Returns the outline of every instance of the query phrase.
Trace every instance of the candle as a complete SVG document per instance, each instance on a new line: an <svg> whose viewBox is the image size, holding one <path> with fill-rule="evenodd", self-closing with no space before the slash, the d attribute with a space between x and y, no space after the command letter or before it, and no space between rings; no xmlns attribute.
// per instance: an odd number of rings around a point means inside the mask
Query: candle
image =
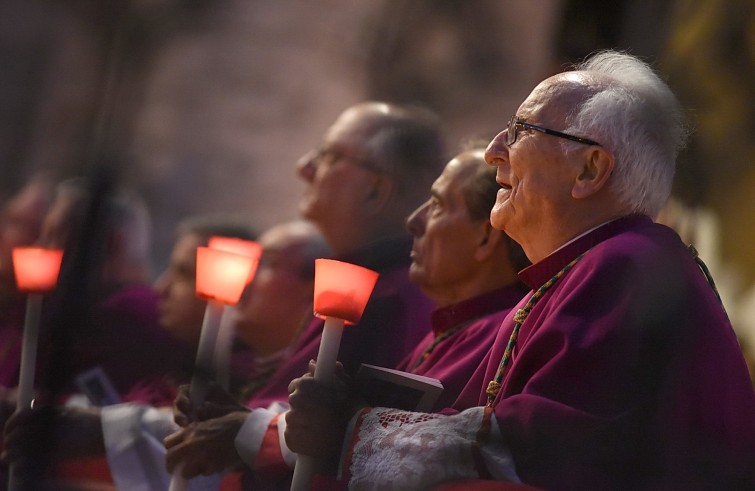
<svg viewBox="0 0 755 491"><path fill-rule="evenodd" d="M328 259L316 259L315 264L314 307L315 315L325 320L314 376L315 381L328 385L332 382L344 324L352 325L358 323L371 294L378 277L378 273L356 265ZM298 455L290 491L308 491L316 466L315 459L310 456Z"/></svg>
<svg viewBox="0 0 755 491"><path fill-rule="evenodd" d="M18 290L22 292L28 293L23 333L19 381L17 396L17 409L29 406L32 400L39 330L39 322L42 300L42 294L53 289L56 285L63 256L63 251L59 249L46 249L34 247L12 249L12 258L15 277ZM9 481L9 490L13 491L19 488L19 484L13 464L10 468Z"/></svg>
<svg viewBox="0 0 755 491"><path fill-rule="evenodd" d="M214 353L214 370L216 379L227 391L230 381L230 361L233 342L235 334L234 306L225 306L222 321L219 326ZM253 261L247 284L251 283L257 269L262 251L262 246L258 242L221 236L212 236L208 242L208 248L232 252L250 257Z"/></svg>
<svg viewBox="0 0 755 491"><path fill-rule="evenodd" d="M234 305L238 302L245 287L249 282L256 259L242 254L205 247L198 247L196 267L196 295L208 300L198 345L194 371L189 392L192 403L195 407L204 400L214 364L213 360L218 340L218 332L221 325L225 306ZM187 489L187 481L181 474L183 466L179 465L174 471L169 488L170 491L181 491Z"/></svg>
<svg viewBox="0 0 755 491"><path fill-rule="evenodd" d="M225 251L247 256L253 259L253 262L247 283L251 283L256 271L262 251L261 245L257 242L235 238L219 236L212 236L208 242L208 247L212 249Z"/></svg>
<svg viewBox="0 0 755 491"><path fill-rule="evenodd" d="M44 293L53 289L56 284L64 251L57 249L46 249L38 247L21 247L12 249L12 259L17 287L19 291L27 293Z"/></svg>

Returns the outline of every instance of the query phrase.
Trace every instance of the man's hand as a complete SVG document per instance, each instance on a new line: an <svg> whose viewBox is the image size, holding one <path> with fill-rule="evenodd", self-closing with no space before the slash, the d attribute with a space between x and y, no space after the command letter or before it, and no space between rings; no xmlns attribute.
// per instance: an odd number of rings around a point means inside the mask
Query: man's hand
<svg viewBox="0 0 755 491"><path fill-rule="evenodd" d="M314 363L310 367L310 373L291 382L289 386L289 399L290 409L286 414L286 429L284 434L287 446L294 452L317 457L322 460L332 463L338 459L347 423L355 413L365 405L360 400L353 396L348 387L349 382L342 370L337 369L333 387L327 387L316 382L312 376Z"/></svg>
<svg viewBox="0 0 755 491"><path fill-rule="evenodd" d="M183 463L182 475L187 478L192 478L198 475L208 475L225 471L243 463L235 448L234 440L248 414L248 410L230 412L220 417L199 422L193 422L175 433L165 438L164 443L167 449L166 466L169 472L173 473L177 465Z"/></svg>
<svg viewBox="0 0 755 491"><path fill-rule="evenodd" d="M196 407L193 406L190 396L190 388L189 384L180 386L177 397L174 402L174 420L177 425L185 427L194 422L199 422L220 417L238 411L248 411L248 408L239 402L218 384L213 382L209 385L206 397L203 403Z"/></svg>
<svg viewBox="0 0 755 491"><path fill-rule="evenodd" d="M51 451L50 457L54 460L102 455L105 451L99 408L69 408L45 406L32 408L23 408L15 412L6 422L4 430L4 449L0 458L4 464L14 463L21 467L31 458L39 455L40 451Z"/></svg>

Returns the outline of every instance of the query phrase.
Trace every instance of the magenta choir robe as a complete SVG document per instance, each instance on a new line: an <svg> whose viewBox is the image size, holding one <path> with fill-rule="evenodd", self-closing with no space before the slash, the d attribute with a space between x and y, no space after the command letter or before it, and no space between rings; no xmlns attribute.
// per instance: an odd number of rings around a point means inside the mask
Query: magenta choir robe
<svg viewBox="0 0 755 491"><path fill-rule="evenodd" d="M385 240L375 244L355 255L337 259L377 271L380 275L359 323L353 326L345 326L338 357L347 373L354 375L362 363L393 367L415 347L429 330L428 320L434 307L432 303L419 289L409 282L408 275L409 255L411 244L407 239L397 240ZM272 402L288 402L288 386L290 381L307 373L309 361L317 358L324 321L314 317L300 335L289 357L282 361L281 365L266 384L254 393L247 403L250 408L268 407Z"/></svg>
<svg viewBox="0 0 755 491"><path fill-rule="evenodd" d="M105 289L101 297L97 299L88 319L88 328L82 328L70 348L71 377L99 365L107 375L120 395L124 395L139 381L175 370L186 363L186 351L175 338L158 325L157 296L151 286L146 284L137 284L128 286ZM76 390L74 386L70 386L70 390Z"/></svg>
<svg viewBox="0 0 755 491"><path fill-rule="evenodd" d="M439 479L438 453L417 451L430 445L410 437L422 433L422 426L439 427L447 417L447 430L463 436L459 440L472 454L487 441L502 442L506 449L498 454L512 457L517 477L525 484L551 490L624 489L755 489L755 394L735 334L722 306L693 257L674 231L643 216L626 216L591 231L520 273L520 278L534 290L543 285L573 259L586 252L583 258L545 293L522 324L512 360L494 404L493 423L500 430L480 442L463 435L457 421L476 420L487 400L486 387L494 378L514 325L513 315L532 295L528 293L502 324L492 348L451 408L442 411L428 422L416 415L391 415L388 409L375 412L391 417L383 422L368 411L358 415L342 463L344 478L369 475L379 478L382 459L412 453L411 474L387 476L387 482L401 483L405 478L430 484L454 478L486 477L476 466L442 474ZM494 466L487 461L487 474L506 475Z"/></svg>
<svg viewBox="0 0 755 491"><path fill-rule="evenodd" d="M604 225L521 272L520 279L536 290L579 254L587 254L543 296L523 323L508 373L495 403L495 416L515 460L517 473L524 483L551 489L755 489L755 433L755 394L733 329L711 286L675 232L642 216L629 216ZM462 410L473 393L485 404L487 382L493 379L514 325L510 318L504 324L487 359L459 399Z"/></svg>
<svg viewBox="0 0 755 491"><path fill-rule="evenodd" d="M164 372L149 376L136 382L122 398L122 402L129 402L149 405L157 407L172 406L177 394L180 385L190 383L196 357L195 349L182 343L176 342L172 357L177 360L171 368L167 366ZM237 343L231 355L229 388L231 393L236 394L247 384L249 380L267 376L277 365L280 360L279 353L262 360L258 360L250 349ZM184 358L179 361L178 356Z"/></svg>
<svg viewBox="0 0 755 491"><path fill-rule="evenodd" d="M436 409L450 406L457 398L460 392L489 350L504 318L527 292L522 284L517 284L493 291L435 310L431 316L432 329L418 345L415 350L396 366L396 369L440 380L444 386L444 390L435 405ZM460 327L457 331L442 340L426 353L437 338Z"/></svg>

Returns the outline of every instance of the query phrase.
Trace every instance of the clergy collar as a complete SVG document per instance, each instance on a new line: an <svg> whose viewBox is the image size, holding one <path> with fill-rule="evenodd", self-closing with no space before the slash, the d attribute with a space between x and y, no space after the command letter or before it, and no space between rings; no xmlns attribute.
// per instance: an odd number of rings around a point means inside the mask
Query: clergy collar
<svg viewBox="0 0 755 491"><path fill-rule="evenodd" d="M432 328L436 337L445 331L465 322L471 321L493 312L512 307L521 300L526 292L522 285L516 284L482 294L435 310L431 316Z"/></svg>
<svg viewBox="0 0 755 491"><path fill-rule="evenodd" d="M408 266L411 260L410 255L412 240L410 237L391 237L372 242L363 248L355 252L343 255L337 258L339 260L375 270L379 272L394 268L398 266Z"/></svg>
<svg viewBox="0 0 755 491"><path fill-rule="evenodd" d="M606 223L579 236L558 249L542 260L530 266L519 272L519 278L532 289L538 288L557 273L574 258L587 251L597 244L639 224L653 222L648 216L633 214Z"/></svg>

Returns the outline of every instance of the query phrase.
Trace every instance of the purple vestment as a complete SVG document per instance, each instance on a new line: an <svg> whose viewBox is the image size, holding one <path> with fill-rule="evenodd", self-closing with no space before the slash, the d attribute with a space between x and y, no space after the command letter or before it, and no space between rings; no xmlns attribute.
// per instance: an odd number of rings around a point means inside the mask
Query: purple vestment
<svg viewBox="0 0 755 491"><path fill-rule="evenodd" d="M432 303L408 280L408 271L410 244L407 240L386 240L350 257L338 259L377 271L380 275L358 325L345 327L338 357L347 373L354 376L361 363L393 367L416 346L429 329L428 319L433 308ZM265 407L274 402L288 402L288 383L308 372L308 361L317 357L324 321L314 317L300 335L290 356L284 360L265 386L253 394L247 405L253 408Z"/></svg>
<svg viewBox="0 0 755 491"><path fill-rule="evenodd" d="M755 395L730 322L705 277L675 232L642 216L629 216L601 226L520 273L521 280L536 290L579 254L587 252L575 267L546 292L523 323L509 369L495 404L495 413L504 441L511 450L522 482L551 489L755 489L755 455ZM463 402L476 393L480 405L485 404L487 382L493 379L513 327L511 316L503 325L492 350L459 399Z"/></svg>
<svg viewBox="0 0 755 491"><path fill-rule="evenodd" d="M418 344L417 348L396 367L397 369L440 380L445 388L434 407L443 408L451 405L490 349L502 322L513 306L527 293L522 285L517 284L490 292L435 310L432 314L432 331ZM433 343L447 334L452 332L434 346ZM470 404L476 405L476 399Z"/></svg>

